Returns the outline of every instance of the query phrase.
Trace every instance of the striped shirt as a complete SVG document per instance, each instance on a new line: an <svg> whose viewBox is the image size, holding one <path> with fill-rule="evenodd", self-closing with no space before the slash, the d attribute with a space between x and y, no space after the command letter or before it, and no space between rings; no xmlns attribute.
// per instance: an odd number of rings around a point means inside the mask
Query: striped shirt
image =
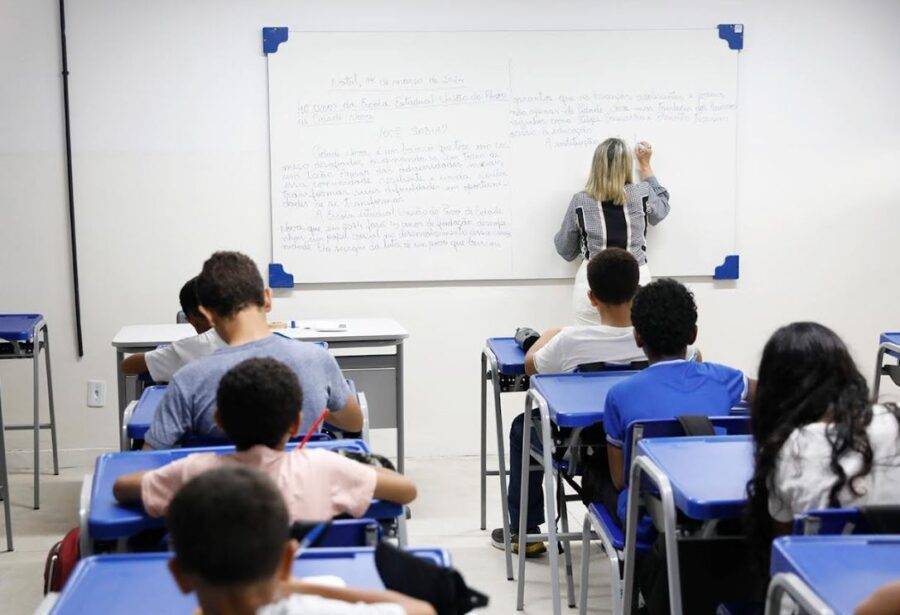
<svg viewBox="0 0 900 615"><path fill-rule="evenodd" d="M655 176L650 176L643 181L625 186L627 204L623 207L610 202L599 203L586 192L580 192L574 195L568 207L560 229L554 239L556 250L567 261L574 260L580 253L587 261L594 254L611 247L615 247L628 250L642 266L646 263L646 233L648 225L656 225L668 215L670 209L668 191L660 185Z"/></svg>

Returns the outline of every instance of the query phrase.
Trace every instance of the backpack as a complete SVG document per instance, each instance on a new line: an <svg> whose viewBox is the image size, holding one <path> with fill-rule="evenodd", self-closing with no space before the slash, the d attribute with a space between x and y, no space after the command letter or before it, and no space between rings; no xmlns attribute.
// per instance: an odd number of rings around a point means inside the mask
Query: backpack
<svg viewBox="0 0 900 615"><path fill-rule="evenodd" d="M77 526L67 533L62 540L53 545L48 553L44 569L44 594L51 592L60 592L80 559L80 530Z"/></svg>

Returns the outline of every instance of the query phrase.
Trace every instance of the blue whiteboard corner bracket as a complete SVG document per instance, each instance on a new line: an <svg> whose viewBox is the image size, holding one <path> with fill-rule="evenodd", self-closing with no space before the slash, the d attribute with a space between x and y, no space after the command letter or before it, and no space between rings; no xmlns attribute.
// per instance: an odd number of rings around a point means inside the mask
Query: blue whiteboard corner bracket
<svg viewBox="0 0 900 615"><path fill-rule="evenodd" d="M287 27L262 27L263 49L263 53L266 55L276 53L280 44L288 40L289 30Z"/></svg>
<svg viewBox="0 0 900 615"><path fill-rule="evenodd" d="M742 50L744 45L744 28L743 24L718 24L718 35L720 39L725 40L728 44L730 50Z"/></svg>
<svg viewBox="0 0 900 615"><path fill-rule="evenodd" d="M735 280L739 278L739 255L727 255L722 264L716 267L714 272L713 279L720 280Z"/></svg>
<svg viewBox="0 0 900 615"><path fill-rule="evenodd" d="M269 280L269 286L272 288L293 288L294 284L294 276L284 270L283 265L279 263L270 263L268 268Z"/></svg>

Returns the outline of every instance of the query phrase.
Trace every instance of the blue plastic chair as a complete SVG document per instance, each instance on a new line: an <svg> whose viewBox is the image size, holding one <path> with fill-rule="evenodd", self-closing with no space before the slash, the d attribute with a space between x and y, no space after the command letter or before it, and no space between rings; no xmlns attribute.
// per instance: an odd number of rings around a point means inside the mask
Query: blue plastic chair
<svg viewBox="0 0 900 615"><path fill-rule="evenodd" d="M622 558L625 545L624 529L617 516L610 513L602 503L591 503L583 523L580 614L585 615L587 606L587 593L589 573L589 547L595 531L608 558L610 566L612 613L616 615L622 612L624 591L624 571ZM685 435L683 427L676 418L635 421L627 426L623 451L625 484L626 488L634 451L638 441L644 438L676 437ZM749 417L730 416L708 417L718 435L744 435L750 432ZM651 544L638 541L637 552L649 551Z"/></svg>
<svg viewBox="0 0 900 615"><path fill-rule="evenodd" d="M793 535L861 535L877 533L884 533L884 528L871 528L865 513L866 509L879 509L882 515L892 515L894 519L900 520L900 506L874 506L870 507L811 510L796 516L793 525Z"/></svg>

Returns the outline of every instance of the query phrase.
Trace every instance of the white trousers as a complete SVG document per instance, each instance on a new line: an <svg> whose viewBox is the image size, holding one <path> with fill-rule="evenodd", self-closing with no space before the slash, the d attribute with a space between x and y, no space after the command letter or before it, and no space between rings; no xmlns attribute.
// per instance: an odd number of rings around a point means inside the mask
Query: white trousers
<svg viewBox="0 0 900 615"><path fill-rule="evenodd" d="M587 280L587 261L583 261L578 270L575 277L572 300L575 324L580 325L600 325L600 320L599 313L592 305L588 297L589 286ZM640 274L639 283L642 286L649 284L652 280L649 265L645 264L639 267Z"/></svg>

